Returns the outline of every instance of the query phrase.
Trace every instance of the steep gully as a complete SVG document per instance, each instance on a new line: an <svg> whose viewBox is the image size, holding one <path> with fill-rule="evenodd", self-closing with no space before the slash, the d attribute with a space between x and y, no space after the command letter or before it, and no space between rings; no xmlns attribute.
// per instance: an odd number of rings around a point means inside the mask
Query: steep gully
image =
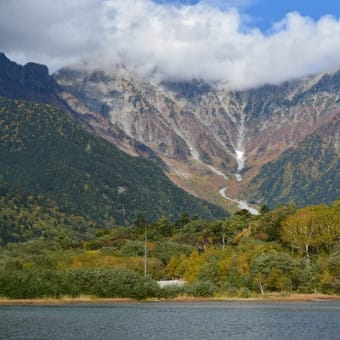
<svg viewBox="0 0 340 340"><path fill-rule="evenodd" d="M245 133L245 116L242 111L238 133L238 137L235 145L233 145L234 152L234 156L237 163L237 170L235 174L236 180L239 182L241 182L243 178L242 175L242 170L244 169L245 163L246 158L245 157L244 139ZM226 195L226 191L228 186L219 189L219 194L225 199L236 203L239 208L247 210L254 215L258 215L259 211L255 208L250 206L247 201L243 200L234 199ZM208 165L209 169L217 175L222 177L227 180L229 179L225 174L211 165ZM198 151L194 150L191 146L190 149L196 160L200 157L196 156L199 154Z"/></svg>
<svg viewBox="0 0 340 340"><path fill-rule="evenodd" d="M254 215L258 215L260 213L257 209L250 206L247 201L243 200L238 200L230 197L226 195L226 191L228 187L227 185L226 187L224 187L219 190L219 194L225 199L233 202L237 204L240 209L244 209L249 211L250 213ZM235 150L235 156L238 161L238 166L237 171L235 174L237 181L242 181L242 177L241 172L243 170L244 166L245 159L244 157L244 153L239 151L240 150ZM210 165L209 166L210 170L214 172L216 174L228 180L227 176L217 169Z"/></svg>
<svg viewBox="0 0 340 340"><path fill-rule="evenodd" d="M230 197L226 195L226 191L228 186L220 188L219 193L223 198L232 202L236 203L239 208L242 209L248 210L251 214L256 215L260 214L258 210L250 206L247 201L235 199ZM244 152L239 150L235 150L235 157L237 161L238 166L235 175L238 182L242 181L242 177L241 173L244 167L245 161ZM230 179L225 174L211 165L208 165L208 167L212 172L228 181ZM196 161L200 161L198 149L197 151L192 145L190 149L192 156Z"/></svg>

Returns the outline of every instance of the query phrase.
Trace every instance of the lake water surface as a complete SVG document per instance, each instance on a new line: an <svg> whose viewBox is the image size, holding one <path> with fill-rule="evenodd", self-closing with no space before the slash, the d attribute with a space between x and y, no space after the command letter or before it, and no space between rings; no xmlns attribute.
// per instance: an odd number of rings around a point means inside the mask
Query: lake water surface
<svg viewBox="0 0 340 340"><path fill-rule="evenodd" d="M284 302L280 303L264 302L201 302L187 303L181 302L129 303L60 305L56 306L0 306L0 339L137 339L259 339L340 339L340 301L298 303Z"/></svg>

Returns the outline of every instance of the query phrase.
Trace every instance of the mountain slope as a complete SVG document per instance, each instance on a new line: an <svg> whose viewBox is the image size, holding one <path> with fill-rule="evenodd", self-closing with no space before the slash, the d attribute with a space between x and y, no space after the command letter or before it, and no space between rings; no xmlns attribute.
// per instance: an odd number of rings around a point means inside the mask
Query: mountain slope
<svg viewBox="0 0 340 340"><path fill-rule="evenodd" d="M307 137L295 147L287 150L282 155L277 161L269 163L262 167L258 175L250 182L249 189L251 193L249 196L251 200L268 204L273 207L279 203L285 203L294 202L301 206L301 203L311 205L319 203L327 203L340 197L340 115L330 123Z"/></svg>
<svg viewBox="0 0 340 340"><path fill-rule="evenodd" d="M63 90L48 72L48 68L44 65L33 63L28 63L23 66L17 64L7 58L4 54L0 52L0 96L8 98L27 100L40 103L53 105L68 113L71 118L88 130L96 133L130 154L135 155L143 155L144 157L157 159L152 150L130 138L119 128L106 120L98 113L87 108L71 94Z"/></svg>
<svg viewBox="0 0 340 340"><path fill-rule="evenodd" d="M51 79L45 66L31 63L21 67L0 54L0 94L7 96L9 91L13 98L25 99L54 105L65 111L76 122L93 133L107 140L129 154L154 159L165 170L169 178L179 186L192 194L231 210L235 209L235 203L248 197L259 198L259 203L271 203L272 195L265 190L265 195L261 196L258 191L259 186L250 183L266 164L278 161L283 167L284 161L280 162L286 151L293 148L298 150L308 136L328 130L335 142L339 139L336 131L327 128L340 114L340 71L312 76L276 85L267 85L243 91L231 91L225 83L208 84L203 79L184 82L172 80L160 82L137 75L121 65L94 68L81 66L61 69ZM313 178L307 176L306 181L313 190L312 196L323 201L325 194L312 184L315 178L323 176L325 183L332 183L322 169ZM299 206L309 203L303 196L285 197L284 186L277 184L280 189L276 193L281 203L294 199ZM273 185L273 181L267 183L263 177L263 188ZM305 156L313 159L312 153ZM275 167L279 173L283 168ZM252 196L251 190L257 191Z"/></svg>
<svg viewBox="0 0 340 340"><path fill-rule="evenodd" d="M55 200L65 212L87 216L100 223L110 226L114 223L131 223L139 213L143 213L147 218L152 220L164 215L175 218L184 211L210 219L225 215L223 210L203 202L189 195L170 182L156 164L145 159L130 156L120 151L110 143L85 131L61 111L51 106L30 102L0 98L0 149L1 179L17 186L28 192L43 194Z"/></svg>
<svg viewBox="0 0 340 340"><path fill-rule="evenodd" d="M248 195L247 188L248 184L266 163L278 160L285 151L297 145L320 128L327 125L340 114L340 71L330 74L318 75L277 85L267 85L254 89L238 92L230 91L224 83L208 84L202 80L194 80L190 82L169 81L160 83L138 76L124 67L117 65L105 69L65 68L57 72L54 76L59 85L85 105L88 109L99 113L103 119L102 124L113 124L134 140L147 146L155 152L166 164L169 177L185 189L200 196L223 205L213 193L219 192L222 187L228 186L228 196L242 198ZM308 204L301 195L298 204ZM263 201L267 202L272 198L268 197ZM319 195L316 188L315 197Z"/></svg>
<svg viewBox="0 0 340 340"><path fill-rule="evenodd" d="M53 200L41 195L28 194L15 187L7 185L0 181L0 219L1 223L0 234L0 246L4 246L8 243L24 242L31 239L58 240L64 247L77 246L82 241L91 239L96 235L97 227L94 222L87 218L80 216L64 213L60 208Z"/></svg>

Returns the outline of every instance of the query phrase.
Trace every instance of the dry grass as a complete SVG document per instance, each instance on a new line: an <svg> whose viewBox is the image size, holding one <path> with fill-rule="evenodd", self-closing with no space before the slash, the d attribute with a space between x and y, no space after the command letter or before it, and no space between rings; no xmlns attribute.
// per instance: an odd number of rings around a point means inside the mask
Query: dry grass
<svg viewBox="0 0 340 340"><path fill-rule="evenodd" d="M147 302L159 302L163 301L180 302L265 302L263 301L272 302L304 302L340 300L340 295L312 294L297 294L285 295L272 293L270 294L266 294L262 296L246 298L222 296L206 298L185 296L177 297L173 299L166 300L150 299L144 300ZM136 302L135 300L124 298L99 298L88 296L82 296L77 298L65 297L58 299L51 298L35 299L14 299L0 298L0 305L51 305L74 304L108 303L121 303Z"/></svg>

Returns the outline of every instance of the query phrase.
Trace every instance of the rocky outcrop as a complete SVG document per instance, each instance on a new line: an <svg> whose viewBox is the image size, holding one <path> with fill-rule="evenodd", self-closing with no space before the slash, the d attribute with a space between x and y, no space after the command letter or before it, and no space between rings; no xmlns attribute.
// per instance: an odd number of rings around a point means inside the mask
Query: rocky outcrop
<svg viewBox="0 0 340 340"><path fill-rule="evenodd" d="M57 93L61 91L61 89L55 80L49 76L48 69L45 65L41 65L36 63L28 63L23 66L17 64L11 61L2 53L0 53L0 96L15 99L20 99L34 101L44 103L50 103L63 106L58 99Z"/></svg>

